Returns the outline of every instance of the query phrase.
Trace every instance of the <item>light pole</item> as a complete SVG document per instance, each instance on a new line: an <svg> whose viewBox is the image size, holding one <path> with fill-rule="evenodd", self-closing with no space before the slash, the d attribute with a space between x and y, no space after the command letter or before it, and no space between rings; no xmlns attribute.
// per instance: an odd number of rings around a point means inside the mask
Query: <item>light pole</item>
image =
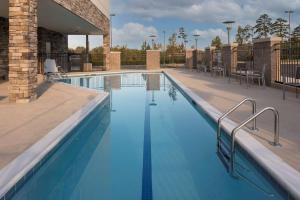
<svg viewBox="0 0 300 200"><path fill-rule="evenodd" d="M154 40L157 36L153 34L152 33L149 37L151 38L152 42L152 48L154 51Z"/></svg>
<svg viewBox="0 0 300 200"><path fill-rule="evenodd" d="M289 41L291 38L291 14L295 13L293 12L295 11L289 10L284 12L289 15Z"/></svg>
<svg viewBox="0 0 300 200"><path fill-rule="evenodd" d="M113 43L112 36L112 20L114 16L115 18L116 14L112 13L110 15L110 33L111 45L111 49L113 46L112 41Z"/></svg>
<svg viewBox="0 0 300 200"><path fill-rule="evenodd" d="M230 43L230 32L232 29L232 27L235 22L236 21L225 21L222 23L226 25L226 26L228 37L228 46Z"/></svg>
<svg viewBox="0 0 300 200"><path fill-rule="evenodd" d="M195 45L196 50L199 50L197 49L198 47L198 39L200 35L201 34L196 34L192 35L195 37L195 43L196 47Z"/></svg>
<svg viewBox="0 0 300 200"><path fill-rule="evenodd" d="M164 40L164 67L166 63L166 44L165 40L166 32L167 31L163 30Z"/></svg>

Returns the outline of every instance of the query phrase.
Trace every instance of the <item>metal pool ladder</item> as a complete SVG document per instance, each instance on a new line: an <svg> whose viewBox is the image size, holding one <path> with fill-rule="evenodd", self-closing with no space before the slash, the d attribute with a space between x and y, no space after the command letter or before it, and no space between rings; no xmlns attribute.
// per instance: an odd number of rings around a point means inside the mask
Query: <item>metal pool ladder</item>
<svg viewBox="0 0 300 200"><path fill-rule="evenodd" d="M251 122L252 122L252 126L251 129L253 130L257 130L256 125L256 118L258 117L267 111L271 111L274 115L274 140L273 145L275 146L279 145L279 115L278 111L274 108L272 107L268 107L261 110L260 112L256 113L256 102L254 99L248 98L242 101L220 117L218 120L217 139L217 153L221 160L224 164L227 169L230 173L230 174L234 176L235 166L235 149L236 145L235 144L236 140L235 139L237 132ZM232 130L230 140L230 145L227 144L221 136L221 123L223 119L225 119L228 115L232 113L236 110L242 105L247 102L250 102L252 105L252 116L251 116L236 127Z"/></svg>

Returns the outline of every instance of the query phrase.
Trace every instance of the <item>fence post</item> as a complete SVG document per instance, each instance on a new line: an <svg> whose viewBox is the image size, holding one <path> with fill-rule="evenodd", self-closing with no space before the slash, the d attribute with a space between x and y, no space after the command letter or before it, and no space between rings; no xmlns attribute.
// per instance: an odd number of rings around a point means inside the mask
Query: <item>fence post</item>
<svg viewBox="0 0 300 200"><path fill-rule="evenodd" d="M278 43L279 45L282 39L279 37L272 37L270 38L258 39L254 40L253 50L254 60L254 66L255 70L262 70L262 69L265 64L265 71L266 85L271 86L274 82L276 79L277 69L277 65L280 64L280 55L276 50Z"/></svg>
<svg viewBox="0 0 300 200"><path fill-rule="evenodd" d="M147 50L146 55L147 53L146 58L146 69L149 70L160 69L160 52L162 51L158 50Z"/></svg>
<svg viewBox="0 0 300 200"><path fill-rule="evenodd" d="M223 46L222 49L222 58L223 64L226 70L226 74L229 75L230 75L233 70L237 67L237 48L238 44L236 43L231 43L233 44L228 44Z"/></svg>
<svg viewBox="0 0 300 200"><path fill-rule="evenodd" d="M110 52L110 70L119 71L121 68L121 52L113 51L115 52Z"/></svg>

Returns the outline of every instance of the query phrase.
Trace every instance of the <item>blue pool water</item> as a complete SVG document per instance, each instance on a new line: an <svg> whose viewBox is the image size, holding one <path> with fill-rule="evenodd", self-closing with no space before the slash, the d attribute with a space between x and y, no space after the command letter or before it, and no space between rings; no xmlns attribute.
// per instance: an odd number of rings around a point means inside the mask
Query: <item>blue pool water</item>
<svg viewBox="0 0 300 200"><path fill-rule="evenodd" d="M211 200L220 199L247 199L251 200L266 199L281 199L285 198L268 178L261 175L260 170L238 151L236 169L244 178L237 179L230 176L216 154L216 145L215 124L203 113L194 107L174 85L162 74L145 74L137 73L108 76L76 77L64 80L64 82L79 86L92 88L110 93L110 97L94 111L77 127L70 133L68 137L33 175L16 193L11 199L53 199L57 200L74 199L91 200L95 199L114 200L166 200L185 199L190 200L207 199Z"/></svg>

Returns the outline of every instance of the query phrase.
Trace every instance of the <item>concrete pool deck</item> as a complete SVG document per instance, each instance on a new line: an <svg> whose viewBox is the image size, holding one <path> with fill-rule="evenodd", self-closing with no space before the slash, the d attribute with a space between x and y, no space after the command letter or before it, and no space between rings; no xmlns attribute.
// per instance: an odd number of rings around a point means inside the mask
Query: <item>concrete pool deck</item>
<svg viewBox="0 0 300 200"><path fill-rule="evenodd" d="M276 107L280 114L280 147L274 147L268 143L268 140L272 140L273 122L274 122L272 114L267 113L258 119L257 125L260 130L259 132L254 133L255 137L259 141L293 167L299 171L300 171L300 105L300 99L296 99L294 93L288 93L286 101L282 101L282 94L281 90L267 87L265 88L254 85L247 89L245 84L241 85L236 81L232 80L229 84L227 78L217 77L213 77L208 73L201 73L186 69L166 69L166 71L210 104L222 112L225 112L245 98L250 97L256 99L258 110L270 106ZM230 119L238 123L242 121L248 117L250 112L250 106L247 105L242 107L230 116Z"/></svg>
<svg viewBox="0 0 300 200"><path fill-rule="evenodd" d="M95 98L101 94L95 91L78 88L59 83L52 83L44 82L39 85L38 90L38 96L40 96L37 100L27 104L13 104L8 102L7 93L8 82L0 82L0 125L1 129L0 134L0 169L1 169L34 144L65 120L77 111L86 105Z"/></svg>

